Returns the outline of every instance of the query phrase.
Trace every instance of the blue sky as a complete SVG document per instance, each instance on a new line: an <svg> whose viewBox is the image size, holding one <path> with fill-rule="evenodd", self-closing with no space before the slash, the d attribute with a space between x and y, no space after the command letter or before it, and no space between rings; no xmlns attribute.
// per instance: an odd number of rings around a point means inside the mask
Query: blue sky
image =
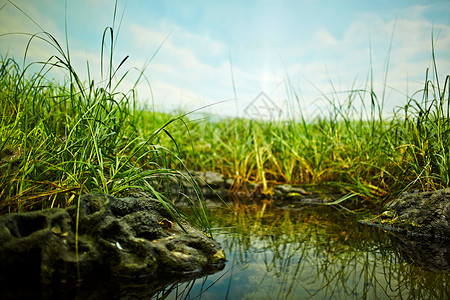
<svg viewBox="0 0 450 300"><path fill-rule="evenodd" d="M142 103L153 104L160 110L180 109L191 110L226 100L230 101L209 107L205 111L219 114L243 116L245 109L262 90L283 112L293 114L299 107L304 114L312 116L330 108L325 98L336 92L341 101L345 101L345 90L368 89L369 75L372 70L375 91L380 99L385 90L385 110L389 113L394 107L405 103L406 96L422 88L426 69L431 66L431 34L435 36L437 61L442 82L450 69L450 1L383 1L342 0L338 1L303 0L215 1L118 1L118 16L116 20L116 31L123 12L123 17L115 50L115 64L119 63L126 55L130 56L122 70L131 70L121 87L124 91L132 87L136 77L162 43L162 47L147 67L145 73L151 88L145 82L138 86L138 96ZM65 13L65 0L11 0L63 44L65 40L64 22L67 18L70 53L77 72L87 78L86 61L89 61L92 76L100 78L100 53L101 37L106 26L111 26L115 0L67 0L67 17ZM0 34L18 32L34 33L40 31L38 27L6 0L0 0ZM0 54L21 58L27 41L23 35L0 36ZM35 41L30 49L29 59L41 60L53 51L42 43ZM384 89L384 75L388 58L387 85ZM300 99L296 102L292 95L294 89Z"/></svg>

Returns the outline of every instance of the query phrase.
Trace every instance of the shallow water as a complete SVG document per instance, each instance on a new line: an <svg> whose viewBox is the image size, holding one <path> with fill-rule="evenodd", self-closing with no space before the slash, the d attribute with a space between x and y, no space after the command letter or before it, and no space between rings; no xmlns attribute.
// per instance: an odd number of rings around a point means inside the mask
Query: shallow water
<svg viewBox="0 0 450 300"><path fill-rule="evenodd" d="M228 209L216 207L210 210L214 236L224 247L228 261L224 270L218 273L184 283L171 286L153 296L157 299L362 299L450 299L450 275L423 261L400 247L400 243L390 234L380 229L357 223L364 216L329 207L321 206L306 206L287 209L275 207L268 203L252 204L235 203L232 207L237 214L232 214Z"/></svg>
<svg viewBox="0 0 450 300"><path fill-rule="evenodd" d="M168 285L157 282L143 283L110 284L101 278L78 285L55 289L28 286L32 283L18 283L18 288L9 288L7 293L2 289L0 299L30 299L34 298L49 299L450 299L450 247L446 244L440 245L435 241L399 239L379 228L364 225L358 222L364 215L329 206L290 204L279 207L270 202L244 203L237 201L229 204L234 213L216 202L210 203L209 214L214 238L222 244L228 260L224 269L220 272L190 281ZM156 295L154 286L167 286Z"/></svg>

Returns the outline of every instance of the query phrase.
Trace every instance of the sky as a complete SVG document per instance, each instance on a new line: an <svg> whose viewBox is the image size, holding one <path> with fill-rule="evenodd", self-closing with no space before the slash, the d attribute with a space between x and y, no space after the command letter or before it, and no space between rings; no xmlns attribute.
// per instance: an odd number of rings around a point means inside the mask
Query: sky
<svg viewBox="0 0 450 300"><path fill-rule="evenodd" d="M10 0L0 0L0 56L13 57L21 63L30 37L21 33L37 33L43 30L53 35L64 48L67 35L71 61L80 77L87 81L88 75L101 85L101 53L102 37L108 25L114 28L114 54L113 63L117 67L124 58L129 56L117 73L119 78L127 72L119 87L124 93L135 86L140 104L162 111L192 111L200 108L204 112L227 116L259 118L273 117L274 113L286 116L316 116L327 112L334 103L346 104L349 91L369 91L371 84L387 115L397 107L405 104L408 96L423 88L427 68L432 68L432 38L441 86L450 71L450 1L388 0L326 0L177 1L173 0L157 1L117 0L116 16L114 21L115 0ZM27 62L44 60L57 52L51 46L34 38L29 47ZM361 101L357 96L353 104L358 109L371 104L367 92L352 93L363 97ZM136 87L135 82L142 70L144 77ZM63 74L55 74L56 80L64 80Z"/></svg>

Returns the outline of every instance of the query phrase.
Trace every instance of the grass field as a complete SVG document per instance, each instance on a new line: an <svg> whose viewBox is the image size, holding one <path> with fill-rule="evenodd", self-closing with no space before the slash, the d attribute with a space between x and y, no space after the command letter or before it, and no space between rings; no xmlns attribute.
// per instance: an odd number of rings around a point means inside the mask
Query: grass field
<svg viewBox="0 0 450 300"><path fill-rule="evenodd" d="M383 117L381 101L372 91L350 91L344 100L328 98L332 110L310 121L301 114L290 119L277 122L267 122L243 119L226 119L218 122L205 120L187 122L189 130L182 123L175 124L168 129L177 143L179 154L188 167L198 170L213 170L234 178L236 186L248 181L260 184L264 192L268 193L275 184L285 183L303 185L317 185L334 187L344 192L354 193L364 199L380 202L390 199L403 191L412 189L433 190L448 187L450 166L449 77L447 76L443 84L429 79L435 70L427 70L424 83L424 89L410 96L403 107L397 109L392 117ZM160 143L164 144L168 143L168 138L161 135ZM356 111L355 107L362 107L363 111ZM297 102L295 94L292 102Z"/></svg>
<svg viewBox="0 0 450 300"><path fill-rule="evenodd" d="M412 189L431 190L449 186L450 151L449 97L450 93L449 76L439 83L436 68L426 71L424 89L408 97L404 106L388 118L382 115L382 102L372 90L349 92L345 99L327 98L332 109L311 120L300 114L279 122L266 122L244 119L226 119L215 121L189 119L189 114L173 115L145 110L137 106L134 90L121 91L120 84L124 78L114 78L123 62L113 66L111 53L106 54L111 60L105 63L103 77L99 84L92 80L82 81L71 64L69 50L61 47L51 35L44 33L42 38L54 47L57 54L46 61L20 66L15 59L3 56L0 60L0 212L24 211L52 207L67 207L82 193L100 192L116 195L125 195L136 189L150 193L164 202L170 202L150 184L148 178L164 180L186 170L216 171L235 179L234 188L248 181L259 184L264 193L269 194L276 183L328 186L357 195L363 200L381 203L403 191ZM49 74L55 69L62 70L67 80L63 83L56 82ZM290 98L292 106L298 103L297 95L293 92ZM107 28L104 34L113 36L113 28ZM200 215L205 214L203 205L196 211ZM360 111L356 110L357 105L364 108ZM106 48L102 40L102 52Z"/></svg>

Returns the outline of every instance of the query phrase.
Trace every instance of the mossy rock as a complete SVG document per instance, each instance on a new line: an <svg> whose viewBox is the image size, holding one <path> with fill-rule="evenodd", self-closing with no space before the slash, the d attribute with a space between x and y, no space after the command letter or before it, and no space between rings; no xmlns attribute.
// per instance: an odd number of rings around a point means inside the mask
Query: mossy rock
<svg viewBox="0 0 450 300"><path fill-rule="evenodd" d="M422 235L428 237L446 239L450 239L450 188L440 190L423 192L416 191L403 193L403 194L388 205L387 209L380 215L374 218L365 221L366 223L376 225L391 231L402 232L408 235Z"/></svg>
<svg viewBox="0 0 450 300"><path fill-rule="evenodd" d="M198 276L223 269L226 259L220 244L203 232L193 227L174 210L170 212L158 200L150 198L117 198L102 194L90 194L79 197L79 208L72 206L67 209L50 209L20 214L9 214L0 216L0 281L22 282L25 280L50 284L66 282L75 282L79 279L100 278L123 281L147 280L152 282L163 280L166 284L169 277L178 280L187 276ZM77 210L79 223L77 228ZM75 233L78 227L78 238Z"/></svg>

